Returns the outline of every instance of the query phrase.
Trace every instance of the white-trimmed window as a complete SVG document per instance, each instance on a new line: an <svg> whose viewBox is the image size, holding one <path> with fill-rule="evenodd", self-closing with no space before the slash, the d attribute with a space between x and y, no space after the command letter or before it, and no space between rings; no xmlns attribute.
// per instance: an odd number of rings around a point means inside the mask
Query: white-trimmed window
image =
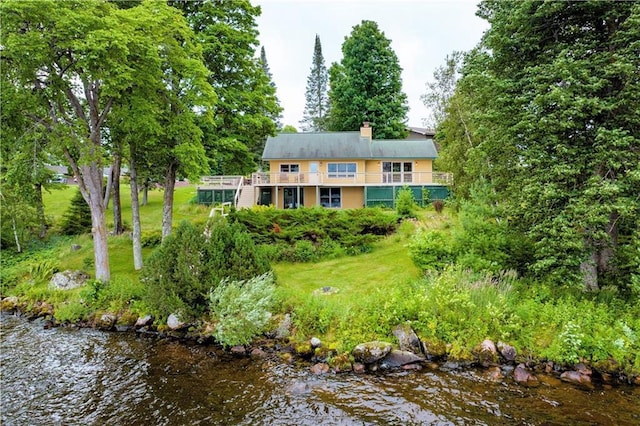
<svg viewBox="0 0 640 426"><path fill-rule="evenodd" d="M327 166L328 178L352 178L356 176L357 167L356 163L328 163Z"/></svg>
<svg viewBox="0 0 640 426"><path fill-rule="evenodd" d="M280 172L283 173L298 173L299 171L299 164L281 164L280 167Z"/></svg>
<svg viewBox="0 0 640 426"><path fill-rule="evenodd" d="M341 188L320 188L320 202L321 206L325 207L336 208L341 208Z"/></svg>
<svg viewBox="0 0 640 426"><path fill-rule="evenodd" d="M413 162L382 162L383 182L386 183L409 183L413 181Z"/></svg>

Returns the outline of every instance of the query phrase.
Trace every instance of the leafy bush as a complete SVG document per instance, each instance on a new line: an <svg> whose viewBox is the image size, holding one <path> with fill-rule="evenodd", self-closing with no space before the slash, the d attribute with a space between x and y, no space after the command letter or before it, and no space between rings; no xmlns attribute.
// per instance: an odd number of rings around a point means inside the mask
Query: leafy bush
<svg viewBox="0 0 640 426"><path fill-rule="evenodd" d="M198 318L207 311L209 303L208 292L224 279L237 280L246 280L270 271L269 260L261 249L254 244L251 238L240 224L230 224L220 217L209 229L209 236L205 235L204 229L185 221L152 253L142 273L142 281L148 288L143 302L160 318L165 318L172 313L180 313L185 320Z"/></svg>
<svg viewBox="0 0 640 426"><path fill-rule="evenodd" d="M75 194L68 209L65 213L62 219L61 230L60 232L65 235L78 235L91 232L92 223L90 207L84 199L79 190Z"/></svg>
<svg viewBox="0 0 640 426"><path fill-rule="evenodd" d="M405 186L397 192L397 196L395 202L396 212L400 218L415 218L418 216L416 214L417 206L412 190L407 186Z"/></svg>
<svg viewBox="0 0 640 426"><path fill-rule="evenodd" d="M216 340L226 346L247 344L264 329L271 316L271 310L274 304L274 295L275 287L272 272L267 273L247 280L224 280L216 287L211 289L209 293L209 307L211 318L215 325L213 335Z"/></svg>
<svg viewBox="0 0 640 426"><path fill-rule="evenodd" d="M415 265L424 270L441 270L454 261L451 239L449 235L442 231L430 230L419 230L411 239L409 245L409 251L412 259Z"/></svg>

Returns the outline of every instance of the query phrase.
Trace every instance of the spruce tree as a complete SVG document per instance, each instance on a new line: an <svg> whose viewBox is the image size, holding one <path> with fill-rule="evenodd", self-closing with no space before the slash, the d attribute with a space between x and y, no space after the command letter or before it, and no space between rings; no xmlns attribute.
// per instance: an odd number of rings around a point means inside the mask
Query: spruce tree
<svg viewBox="0 0 640 426"><path fill-rule="evenodd" d="M310 73L307 79L307 85L305 94L306 102L303 118L300 122L303 132L316 131L323 131L327 130L327 118L330 108L328 93L328 73L324 61L319 35L316 34L313 58Z"/></svg>
<svg viewBox="0 0 640 426"><path fill-rule="evenodd" d="M260 59L260 63L264 72L268 79L270 85L274 90L274 94L277 89L270 70L268 63L264 46L262 46L261 49ZM282 109L281 108L271 111L266 111L267 115L272 119L276 126L278 130L282 128L281 118L281 114ZM275 100L278 105L280 105L276 95Z"/></svg>
<svg viewBox="0 0 640 426"><path fill-rule="evenodd" d="M69 207L62 218L61 233L65 235L78 235L91 232L92 226L91 211L89 206L82 196L81 192L77 190L73 198Z"/></svg>
<svg viewBox="0 0 640 426"><path fill-rule="evenodd" d="M371 122L375 139L403 139L407 136L406 124L408 107L406 94L402 93L401 68L396 55L390 45L391 41L379 30L377 23L364 20L360 25L356 25L342 45L343 58L340 63L334 63L330 69L330 91L331 113L329 129L336 131L358 130L363 122Z"/></svg>

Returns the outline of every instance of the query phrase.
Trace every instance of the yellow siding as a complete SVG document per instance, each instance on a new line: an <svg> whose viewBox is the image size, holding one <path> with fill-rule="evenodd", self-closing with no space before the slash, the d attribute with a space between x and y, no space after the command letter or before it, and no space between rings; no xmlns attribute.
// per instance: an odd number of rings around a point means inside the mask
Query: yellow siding
<svg viewBox="0 0 640 426"><path fill-rule="evenodd" d="M349 209L362 208L364 205L364 187L342 187L342 209Z"/></svg>

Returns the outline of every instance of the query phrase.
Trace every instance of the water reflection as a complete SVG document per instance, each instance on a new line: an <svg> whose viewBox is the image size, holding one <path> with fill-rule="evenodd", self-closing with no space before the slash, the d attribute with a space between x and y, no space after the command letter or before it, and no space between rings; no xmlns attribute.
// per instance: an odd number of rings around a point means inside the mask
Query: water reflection
<svg viewBox="0 0 640 426"><path fill-rule="evenodd" d="M585 391L561 383L558 388L545 385L533 389L519 387L507 382L495 383L482 377L482 373L471 371L454 373L431 370L359 375L351 374L312 376L304 368L284 364L276 360L219 359L211 354L208 348L85 329L43 329L42 324L11 316L0 316L0 359L2 376L1 409L1 425L86 425L90 424L163 425L372 425L376 424L419 425L464 425L528 424L534 425L599 424L640 425L640 392L638 388L626 387Z"/></svg>

